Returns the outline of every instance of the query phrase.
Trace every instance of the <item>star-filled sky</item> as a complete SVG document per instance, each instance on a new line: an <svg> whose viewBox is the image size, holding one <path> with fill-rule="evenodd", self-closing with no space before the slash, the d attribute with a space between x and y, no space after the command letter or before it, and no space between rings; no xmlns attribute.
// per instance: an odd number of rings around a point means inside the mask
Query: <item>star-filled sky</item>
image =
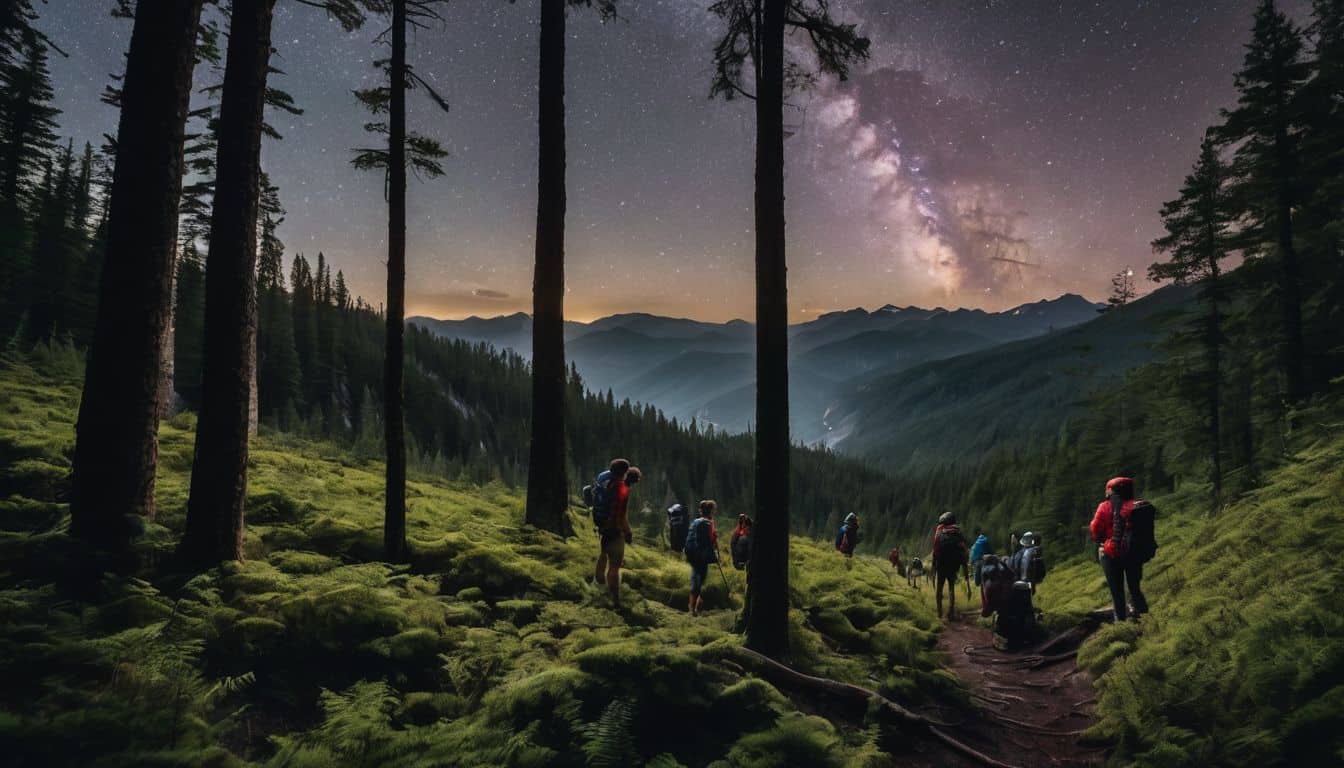
<svg viewBox="0 0 1344 768"><path fill-rule="evenodd" d="M832 0L835 13L872 40L872 57L846 84L829 81L789 98L786 182L791 310L796 321L836 309L887 303L1002 308L1071 291L1102 298L1115 271L1152 262L1149 242L1160 233L1158 206L1174 194L1218 108L1228 106L1256 0L1055 0ZM753 121L751 103L708 100L712 48L722 24L705 10L711 0L623 0L620 20L602 25L591 11L570 11L567 68L568 150L567 315L578 320L630 310L718 320L752 317ZM438 113L422 94L410 99L411 127L440 139L450 151L443 178L410 183L407 311L443 318L530 310L536 178L537 0L457 0L442 7L444 22L412 36L412 63L452 104L449 114ZM374 85L380 19L351 34L295 0L277 0L274 84L291 92L306 113L270 117L285 139L265 143L263 161L289 212L279 232L290 253L326 254L358 294L377 305L383 295L386 219L380 176L350 168L351 149L368 143L351 89ZM115 130L116 114L96 98L121 63L131 24L109 17L110 0L48 0L40 25L70 54L51 63L63 132L81 142ZM1305 0L1283 4L1297 18L1305 17ZM221 78L201 68L199 82Z"/></svg>

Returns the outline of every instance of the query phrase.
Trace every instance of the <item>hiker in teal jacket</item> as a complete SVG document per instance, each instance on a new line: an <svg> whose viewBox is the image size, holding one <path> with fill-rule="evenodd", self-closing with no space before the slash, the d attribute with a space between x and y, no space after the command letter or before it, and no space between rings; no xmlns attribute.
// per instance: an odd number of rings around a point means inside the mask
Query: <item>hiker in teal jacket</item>
<svg viewBox="0 0 1344 768"><path fill-rule="evenodd" d="M978 587L981 583L981 558L986 554L993 554L989 548L988 539L977 526L975 530L976 538L970 551L970 561L972 566L975 583Z"/></svg>

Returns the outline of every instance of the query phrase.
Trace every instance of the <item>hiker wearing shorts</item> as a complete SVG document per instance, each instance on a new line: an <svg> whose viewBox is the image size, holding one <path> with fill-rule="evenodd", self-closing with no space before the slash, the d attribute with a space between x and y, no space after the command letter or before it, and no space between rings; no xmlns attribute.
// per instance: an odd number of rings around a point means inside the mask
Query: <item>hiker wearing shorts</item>
<svg viewBox="0 0 1344 768"><path fill-rule="evenodd" d="M717 506L714 500L704 500L699 503L697 520L693 521L687 535L686 555L690 566L690 590L688 604L688 610L692 616L698 616L702 605L702 590L711 564L718 561L717 538L713 519ZM707 541L702 541L700 537L705 537Z"/></svg>
<svg viewBox="0 0 1344 768"><path fill-rule="evenodd" d="M625 546L632 541L632 533L628 520L627 508L631 489L641 478L640 470L624 459L613 459L609 468L611 475L608 489L610 510L604 525L600 529L600 551L595 568L595 582L601 584L604 579L615 608L620 608L619 582L620 569L623 564Z"/></svg>
<svg viewBox="0 0 1344 768"><path fill-rule="evenodd" d="M956 617L955 606L956 585L958 572L967 567L968 557L968 550L953 513L947 511L939 519L933 535L933 568L936 578L936 607L939 618L943 617L942 606L943 589L946 583L949 599L947 616L950 621Z"/></svg>

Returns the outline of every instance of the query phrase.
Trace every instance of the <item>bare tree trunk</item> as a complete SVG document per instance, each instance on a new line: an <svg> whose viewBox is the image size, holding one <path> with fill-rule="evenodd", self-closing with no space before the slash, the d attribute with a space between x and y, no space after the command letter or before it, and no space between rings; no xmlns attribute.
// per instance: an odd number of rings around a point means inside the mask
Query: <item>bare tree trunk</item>
<svg viewBox="0 0 1344 768"><path fill-rule="evenodd" d="M1216 257L1210 260L1210 274L1209 279L1210 301L1207 332L1209 336L1208 353L1209 374L1211 378L1209 395L1209 436L1211 443L1212 467L1212 488L1211 511L1215 515L1221 506L1223 477L1221 450L1222 357L1222 322L1218 291L1222 289L1219 284L1220 272Z"/></svg>
<svg viewBox="0 0 1344 768"><path fill-rule="evenodd" d="M1283 322L1284 346L1283 359L1287 399L1294 404L1306 395L1305 359L1301 310L1302 301L1300 268L1294 242L1292 211L1295 204L1292 188L1295 160L1285 127L1276 133L1275 144L1278 162L1277 235L1280 259L1279 289Z"/></svg>
<svg viewBox="0 0 1344 768"><path fill-rule="evenodd" d="M241 559L247 477L248 430L255 362L257 223L260 192L260 152L266 85L271 47L272 0L233 0L218 132L217 168L207 260L201 395L186 526L180 550L185 561L205 568L222 561Z"/></svg>
<svg viewBox="0 0 1344 768"><path fill-rule="evenodd" d="M756 512L755 541L745 641L750 648L778 659L788 651L788 606L790 450L788 392L787 335L787 280L785 242L783 155L783 74L785 0L762 0L759 44L761 53L757 91L756 201L755 214L757 303L755 486Z"/></svg>
<svg viewBox="0 0 1344 768"><path fill-rule="evenodd" d="M389 246L387 276L387 303L384 372L384 418L386 461L384 547L387 560L399 562L406 558L406 468L404 410L404 335L406 152L405 90L406 70L406 0L392 0L390 88L388 193L389 207Z"/></svg>
<svg viewBox="0 0 1344 768"><path fill-rule="evenodd" d="M116 162L110 193L105 264L102 270L97 315L76 432L71 507L73 535L105 546L117 546L127 533L126 514L152 517L164 338L171 311L171 290L183 161L184 127L188 109L201 0L142 0L137 4L123 87Z"/></svg>
<svg viewBox="0 0 1344 768"><path fill-rule="evenodd" d="M563 535L573 534L567 514L568 498L565 441L565 408L566 374L563 333L565 188L565 124L564 120L565 0L541 0L539 96L539 180L535 253L532 374L533 390L526 523Z"/></svg>

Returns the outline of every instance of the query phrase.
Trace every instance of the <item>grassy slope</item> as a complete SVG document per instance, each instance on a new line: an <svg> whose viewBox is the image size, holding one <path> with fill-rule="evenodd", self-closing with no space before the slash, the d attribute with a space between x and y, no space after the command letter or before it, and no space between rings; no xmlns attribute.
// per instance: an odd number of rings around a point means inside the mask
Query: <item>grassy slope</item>
<svg viewBox="0 0 1344 768"><path fill-rule="evenodd" d="M1196 513L1207 503L1194 491L1154 500L1160 513L1159 554L1146 570L1145 590L1152 612L1140 622L1102 628L1080 651L1079 662L1099 677L1099 734L1118 740L1117 761L1149 766L1264 765L1326 765L1344 762L1344 621L1337 600L1344 570L1340 564L1344 545L1344 439L1337 433L1313 443L1271 474L1265 486L1234 503L1213 520ZM1042 606L1058 622L1110 603L1099 566L1090 560L1054 570L1040 592Z"/></svg>
<svg viewBox="0 0 1344 768"><path fill-rule="evenodd" d="M59 586L81 555L64 533L64 489L78 389L69 373L42 375L23 365L4 364L0 371L0 675L0 735L9 765L383 765L582 765L658 758L660 765L885 765L879 730L838 731L827 721L803 714L767 683L734 675L712 660L715 645L738 642L727 609L693 621L683 612L687 567L678 558L640 543L628 552L625 614L609 611L604 594L587 582L596 540L587 528L570 542L521 529L521 499L501 487L482 488L421 479L409 486L412 566L395 568L378 562L381 465L359 462L337 447L262 435L251 456L248 561L189 579L151 565L137 578L107 576L94 598L73 598ZM901 702L959 695L950 675L935 668L933 617L926 603L889 588L884 564L861 558L843 566L821 543L795 539L793 648L797 667L861 684L879 674L884 692ZM162 426L158 524L149 524L135 546L148 563L166 563L182 519L193 442L189 415ZM706 603L715 610L730 604L721 581L712 573ZM742 576L728 568L733 595L743 592Z"/></svg>

